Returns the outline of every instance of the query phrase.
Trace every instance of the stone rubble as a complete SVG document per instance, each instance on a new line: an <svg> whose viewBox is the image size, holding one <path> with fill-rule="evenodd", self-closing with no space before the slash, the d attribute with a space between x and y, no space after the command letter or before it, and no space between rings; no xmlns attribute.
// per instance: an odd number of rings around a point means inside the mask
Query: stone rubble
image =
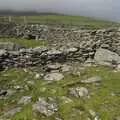
<svg viewBox="0 0 120 120"><path fill-rule="evenodd" d="M33 110L34 114L38 114L36 115L42 114L46 116L50 116L54 114L56 114L54 113L58 111L58 107L57 104L56 104L54 99L53 98L49 98L46 100L43 98L39 98L39 102L38 100L33 106Z"/></svg>
<svg viewBox="0 0 120 120"><path fill-rule="evenodd" d="M27 37L29 39L35 39L41 40L41 39L49 41L49 45L47 46L42 46L34 48L27 48L27 50L24 46L17 44L0 42L0 68L2 69L6 67L22 67L31 66L46 65L54 63L76 62L84 63L88 65L89 66L95 64L105 65L114 67L118 65L120 62L120 32L118 28L100 29L93 30L93 29L88 30L86 29L82 29L79 27L71 26L73 27L67 28L66 26L42 25L37 24L33 25L23 25L9 24L4 25L0 24L1 27L0 35L3 36L6 34L6 36L11 37L11 36L19 38L23 37ZM8 28L10 28L3 32L1 28L8 27Z"/></svg>

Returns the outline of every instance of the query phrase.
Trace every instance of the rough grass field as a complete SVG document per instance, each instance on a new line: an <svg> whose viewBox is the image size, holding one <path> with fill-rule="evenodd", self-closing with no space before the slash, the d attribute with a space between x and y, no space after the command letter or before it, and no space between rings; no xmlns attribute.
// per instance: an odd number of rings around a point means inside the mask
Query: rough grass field
<svg viewBox="0 0 120 120"><path fill-rule="evenodd" d="M21 44L25 46L27 48L33 47L32 48L44 45L44 46L48 44L48 41L47 40L43 40L39 41L40 40L34 40L22 39L18 38L20 39L14 38L0 38L0 42L11 42L17 44Z"/></svg>
<svg viewBox="0 0 120 120"><path fill-rule="evenodd" d="M46 24L56 24L60 25L58 24L67 25L74 25L83 27L92 28L103 28L115 26L119 25L117 23L105 20L100 20L93 18L86 17L80 16L74 16L58 15L41 15L39 16L26 16L26 23L30 23L35 24L33 23ZM12 22L20 23L24 23L24 16L13 16L12 18ZM2 17L1 16L0 21L4 22L2 21L8 22L8 18L6 16L5 19Z"/></svg>
<svg viewBox="0 0 120 120"><path fill-rule="evenodd" d="M0 106L1 116L3 111L7 111L17 106L18 107L19 106L17 103L21 97L21 96L25 95L29 95L32 96L32 102L26 105L22 105L22 110L21 112L16 114L11 118L9 119L14 120L52 120L56 119L53 116L49 117L45 117L41 115L37 117L33 115L32 108L32 104L40 97L57 97L57 102L59 105L59 110L57 114L63 118L63 120L86 120L87 116L89 116L92 120L92 116L89 114L89 110L91 109L95 111L97 111L97 113L101 118L101 120L113 120L114 116L116 116L120 115L120 94L119 92L120 86L119 82L120 78L120 73L118 72L114 72L114 71L104 67L89 67L84 75L79 76L67 75L66 76L63 80L50 84L44 84L47 82L42 79L43 78L37 79L35 79L36 70L31 68L31 70L29 69L28 68L26 73L24 69L18 68L20 69L9 69L3 72L0 72L0 87L8 87L18 85L24 88L25 89L21 92L14 93L14 94L3 100L0 100ZM67 94L69 87L67 86L63 88L64 85L69 82L74 82L74 83L79 80L80 81L84 78L88 77L89 76L95 76L93 75L98 75L102 76L102 82L100 88L95 86L95 84L85 85L79 84L75 84L71 87L80 86L84 86L88 88L91 93L91 97L88 99L81 99L83 98L77 99L73 97L70 97L71 101L67 102L69 103L64 103L64 101L61 101L60 97L64 96L68 97L68 94ZM80 113L76 111L72 111L73 108L79 109L84 112L81 116ZM36 84L27 86L27 82L32 80ZM42 91L45 87L46 89L47 90L43 91ZM116 95L111 95L114 93Z"/></svg>

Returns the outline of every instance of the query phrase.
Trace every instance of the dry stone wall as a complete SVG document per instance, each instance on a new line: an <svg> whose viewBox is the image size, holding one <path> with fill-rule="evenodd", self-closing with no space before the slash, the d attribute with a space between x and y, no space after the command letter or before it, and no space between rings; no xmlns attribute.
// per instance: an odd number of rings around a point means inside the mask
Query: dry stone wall
<svg viewBox="0 0 120 120"><path fill-rule="evenodd" d="M17 46L10 43L8 43L8 45L10 49L6 49L5 45L0 45L0 62L1 68L17 66L22 67L29 66L46 65L50 63L60 62L61 63L67 62L94 63L97 57L97 62L98 64L102 63L106 63L106 59L110 64L108 65L114 64L118 65L120 63L119 59L114 59L115 55L118 58L120 55L120 30L117 28L113 28L94 30L88 30L82 29L78 27L67 27L61 26L41 25L17 25L13 24L15 25L8 25L6 26L10 29L5 29L4 33L2 29L3 29L5 25L2 25L0 33L1 37L5 35L10 37L11 35L15 37L23 37L29 39L43 40L47 40L49 41L49 45L47 47L43 46L35 48L32 48L26 49L23 47L18 45L18 49L15 47L10 47L13 46ZM99 55L96 53L99 53L103 58L99 59ZM102 56L107 56L108 57L104 57ZM103 60L101 61L98 60Z"/></svg>

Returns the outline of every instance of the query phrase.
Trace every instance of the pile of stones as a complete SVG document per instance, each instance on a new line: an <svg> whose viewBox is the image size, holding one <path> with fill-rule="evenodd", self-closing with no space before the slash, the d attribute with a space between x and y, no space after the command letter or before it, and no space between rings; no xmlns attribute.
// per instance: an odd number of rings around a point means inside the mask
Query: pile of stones
<svg viewBox="0 0 120 120"><path fill-rule="evenodd" d="M110 66L114 67L119 66L120 62L120 58L119 54L118 54L114 52L110 51L107 49L100 48L95 51L88 51L88 54L86 49L86 51L83 51L83 49L77 47L67 48L62 50L60 49L53 49L48 47L42 46L39 47L26 49L21 46L21 48L18 47L17 50L14 50L15 49L14 47L9 50L5 49L0 49L0 64L1 68L12 67L19 67L36 66L44 66L49 64L58 63L74 62L78 62L82 64L97 64L109 66L112 67ZM12 45L11 43L9 46L9 48L11 44Z"/></svg>

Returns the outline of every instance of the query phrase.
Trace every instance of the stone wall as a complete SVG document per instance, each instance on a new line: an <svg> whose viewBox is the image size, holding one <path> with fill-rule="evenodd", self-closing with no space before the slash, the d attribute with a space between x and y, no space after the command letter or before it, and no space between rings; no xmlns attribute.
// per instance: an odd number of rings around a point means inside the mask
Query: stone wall
<svg viewBox="0 0 120 120"><path fill-rule="evenodd" d="M55 26L45 25L10 25L13 27L10 27L7 31L6 28L4 34L1 31L0 34L2 37L5 33L7 36L12 35L15 37L24 37L28 39L30 39L45 40L45 39L49 41L49 45L47 47L43 46L36 48L30 49L26 49L22 47L18 49L13 49L8 50L3 48L3 44L0 48L0 62L1 68L8 67L18 66L21 67L30 66L45 65L50 63L61 62L61 63L66 62L78 62L82 63L89 62L93 62L95 57L96 53L100 53L95 51L97 51L101 48L110 51L105 53L110 53L110 56L112 55L110 52L114 53L120 56L120 30L117 28L113 28L94 30L87 30L76 27ZM114 60L113 57L107 57L110 59ZM2 28L4 28L4 25L2 25ZM102 54L104 53L102 50ZM10 33L11 34L6 34L8 33ZM119 64L118 60L117 63ZM105 56L107 55L102 55Z"/></svg>

